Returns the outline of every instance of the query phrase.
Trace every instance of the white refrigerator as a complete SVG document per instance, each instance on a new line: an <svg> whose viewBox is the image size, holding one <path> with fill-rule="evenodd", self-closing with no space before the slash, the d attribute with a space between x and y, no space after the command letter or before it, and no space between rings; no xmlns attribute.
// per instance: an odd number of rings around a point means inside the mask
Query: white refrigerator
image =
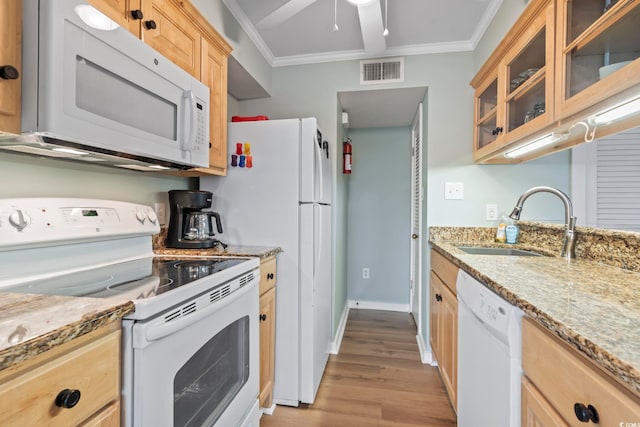
<svg viewBox="0 0 640 427"><path fill-rule="evenodd" d="M212 177L200 178L200 189L213 192L213 210L221 214L223 231L218 238L226 243L236 245L278 246L283 249L277 260L275 377L273 397L274 403L292 406L313 402L329 356L331 344L332 266L332 153L314 118L228 123L228 175L224 177Z"/></svg>

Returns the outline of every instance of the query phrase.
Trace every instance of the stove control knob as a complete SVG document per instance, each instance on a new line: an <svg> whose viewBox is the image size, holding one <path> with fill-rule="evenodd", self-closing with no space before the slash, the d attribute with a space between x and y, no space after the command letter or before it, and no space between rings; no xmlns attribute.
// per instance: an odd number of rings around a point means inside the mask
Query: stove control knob
<svg viewBox="0 0 640 427"><path fill-rule="evenodd" d="M147 217L152 224L156 224L158 219L157 216L154 211L151 210L147 212Z"/></svg>
<svg viewBox="0 0 640 427"><path fill-rule="evenodd" d="M9 222L19 231L23 231L24 229L30 225L31 221L30 217L25 213L19 209L10 214L9 218Z"/></svg>
<svg viewBox="0 0 640 427"><path fill-rule="evenodd" d="M143 211L136 211L136 217L138 221L143 225L147 217Z"/></svg>

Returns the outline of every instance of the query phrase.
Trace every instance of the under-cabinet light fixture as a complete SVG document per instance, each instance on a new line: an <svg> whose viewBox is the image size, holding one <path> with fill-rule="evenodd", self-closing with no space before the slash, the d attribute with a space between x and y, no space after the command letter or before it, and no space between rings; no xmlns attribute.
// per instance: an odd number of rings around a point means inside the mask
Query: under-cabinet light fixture
<svg viewBox="0 0 640 427"><path fill-rule="evenodd" d="M509 151L504 154L504 157L509 158L516 158L528 153L534 151L552 144L566 140L570 137L568 132L566 133L550 133L536 139L526 144L515 149Z"/></svg>
<svg viewBox="0 0 640 427"><path fill-rule="evenodd" d="M76 14L80 17L83 22L89 26L96 29L108 31L114 30L120 26L117 23L90 5L77 5L74 9Z"/></svg>
<svg viewBox="0 0 640 427"><path fill-rule="evenodd" d="M587 120L592 126L597 126L606 125L621 119L640 112L640 97L636 97L636 98L629 100L608 109L590 116Z"/></svg>
<svg viewBox="0 0 640 427"><path fill-rule="evenodd" d="M53 148L53 152L54 151L60 152L72 155L85 155L90 154L84 151L81 151L68 148Z"/></svg>

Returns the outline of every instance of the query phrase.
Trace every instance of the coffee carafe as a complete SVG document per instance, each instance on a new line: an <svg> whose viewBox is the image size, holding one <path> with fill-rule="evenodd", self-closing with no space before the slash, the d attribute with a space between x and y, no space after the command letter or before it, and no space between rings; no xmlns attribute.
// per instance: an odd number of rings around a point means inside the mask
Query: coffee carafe
<svg viewBox="0 0 640 427"><path fill-rule="evenodd" d="M202 210L211 207L213 194L207 191L175 190L169 191L170 217L166 242L166 246L170 248L192 248L196 249L207 248L212 248L218 245L226 246L215 238L214 225L215 221L215 231L223 233L220 215L216 212Z"/></svg>

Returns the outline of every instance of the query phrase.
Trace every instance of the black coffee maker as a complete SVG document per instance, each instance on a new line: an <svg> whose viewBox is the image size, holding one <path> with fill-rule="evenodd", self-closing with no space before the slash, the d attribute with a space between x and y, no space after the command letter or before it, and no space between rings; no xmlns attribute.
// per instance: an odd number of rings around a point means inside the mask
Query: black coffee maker
<svg viewBox="0 0 640 427"><path fill-rule="evenodd" d="M202 210L212 206L212 193L207 191L169 190L170 216L166 245L170 248L189 248L193 249L212 248L218 245L225 247L227 246L215 238L213 223L215 219L217 233L223 233L220 215L215 212Z"/></svg>

